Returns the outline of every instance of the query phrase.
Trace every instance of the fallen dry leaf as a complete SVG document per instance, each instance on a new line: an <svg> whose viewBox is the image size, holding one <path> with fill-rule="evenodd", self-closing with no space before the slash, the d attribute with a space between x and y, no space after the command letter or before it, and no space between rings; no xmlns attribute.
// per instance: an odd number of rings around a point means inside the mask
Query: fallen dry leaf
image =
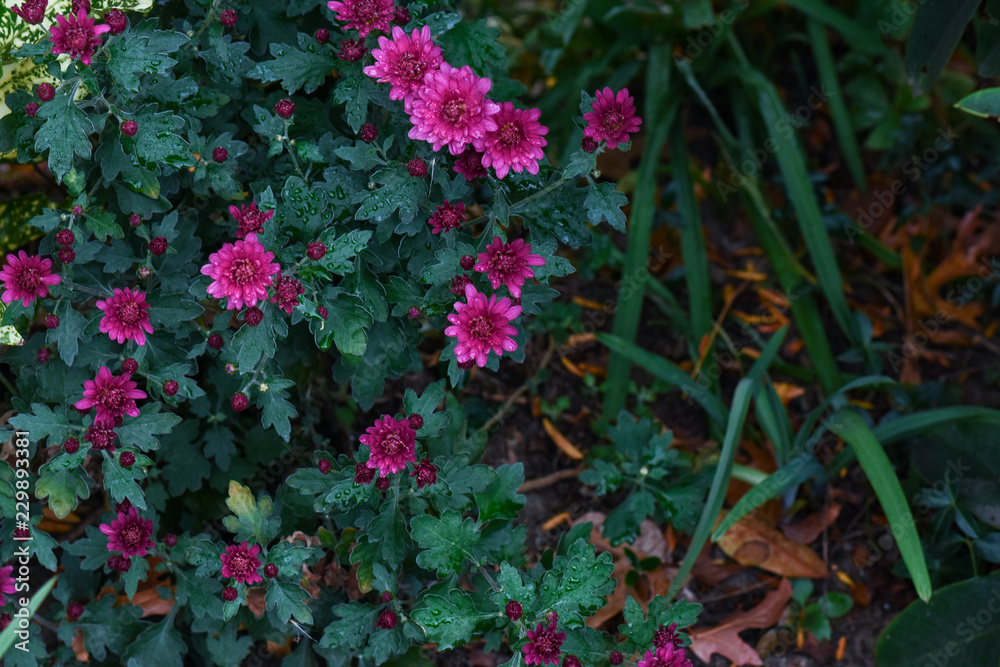
<svg viewBox="0 0 1000 667"><path fill-rule="evenodd" d="M77 629L74 635L71 647L75 654L76 660L80 662L89 662L89 653L85 646L84 636L82 630Z"/></svg>
<svg viewBox="0 0 1000 667"><path fill-rule="evenodd" d="M563 435L552 423L548 418L543 418L543 427L546 432L561 451L574 460L583 460L584 454Z"/></svg>
<svg viewBox="0 0 1000 667"><path fill-rule="evenodd" d="M727 658L737 665L763 665L761 658L754 649L740 638L739 633L745 630L768 628L779 621L792 594L792 589L787 579L783 579L778 589L768 594L761 603L751 610L737 612L729 616L717 627L693 630L689 632L692 642L689 648L704 662L710 662L712 654L717 653Z"/></svg>
<svg viewBox="0 0 1000 667"><path fill-rule="evenodd" d="M830 575L827 566L808 546L791 541L775 529L752 517L744 517L727 531L718 541L720 548L729 556L744 566L754 566L785 577L806 578L824 578ZM720 521L727 514L723 511L720 515Z"/></svg>
<svg viewBox="0 0 1000 667"><path fill-rule="evenodd" d="M834 522L840 514L841 506L837 504L830 504L820 511L814 513L797 523L782 526L782 531L786 537L801 544L809 544L816 540L822 532Z"/></svg>

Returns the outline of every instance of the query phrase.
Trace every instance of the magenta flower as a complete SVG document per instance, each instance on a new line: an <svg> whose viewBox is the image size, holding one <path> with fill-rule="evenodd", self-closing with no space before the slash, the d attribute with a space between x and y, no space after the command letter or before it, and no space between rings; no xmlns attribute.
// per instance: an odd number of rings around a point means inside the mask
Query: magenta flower
<svg viewBox="0 0 1000 667"><path fill-rule="evenodd" d="M683 649L677 647L672 644L666 645L646 652L644 656L638 663L638 667L691 667L691 663L687 657Z"/></svg>
<svg viewBox="0 0 1000 667"><path fill-rule="evenodd" d="M487 171L483 164L483 154L468 146L460 155L456 157L453 169L457 173L462 175L469 181L486 176Z"/></svg>
<svg viewBox="0 0 1000 667"><path fill-rule="evenodd" d="M11 11L18 15L26 22L30 24L40 24L44 19L44 14L49 0L27 0L19 7L16 6L10 7Z"/></svg>
<svg viewBox="0 0 1000 667"><path fill-rule="evenodd" d="M528 267L545 265L545 261L541 256L531 253L531 246L520 239L505 244L497 235L491 244L487 245L486 251L479 254L474 268L477 272L486 273L493 288L498 289L501 284L506 285L514 298L520 298L522 286L526 279L534 278L534 271Z"/></svg>
<svg viewBox="0 0 1000 667"><path fill-rule="evenodd" d="M4 567L0 568L0 593L7 595L13 595L16 591L15 580L11 575L15 566L9 565Z"/></svg>
<svg viewBox="0 0 1000 667"><path fill-rule="evenodd" d="M485 97L492 85L491 79L477 77L470 67L455 68L447 63L442 63L439 70L426 73L423 86L417 89L410 104L411 122L414 126L409 130L410 139L425 140L432 144L435 152L447 145L452 155L459 155L470 142L476 150L481 150L485 134L497 130L497 125L493 117L500 111L500 106Z"/></svg>
<svg viewBox="0 0 1000 667"><path fill-rule="evenodd" d="M101 366L94 380L85 380L84 385L84 397L73 405L78 411L86 411L93 407L97 408L95 424L102 428L108 428L124 415L136 417L140 414L134 399L142 399L147 397L146 393L138 389L130 374L114 376L107 367Z"/></svg>
<svg viewBox="0 0 1000 667"><path fill-rule="evenodd" d="M364 68L364 73L382 83L389 83L392 87L389 94L391 100L406 100L406 107L417 88L421 87L427 73L438 69L443 61L442 49L433 43L429 26L424 25L420 30L415 30L409 36L399 27L393 27L392 32L392 40L382 35L378 39L379 48L371 50L376 64Z"/></svg>
<svg viewBox="0 0 1000 667"><path fill-rule="evenodd" d="M275 210L263 211L259 209L256 202L252 202L249 206L243 205L238 208L234 205L229 206L229 212L238 223L237 238L243 238L250 234L260 234L263 230L263 225L272 218Z"/></svg>
<svg viewBox="0 0 1000 667"><path fill-rule="evenodd" d="M304 289L300 281L288 276L282 276L279 270L275 285L275 295L270 298L270 302L278 304L279 308L285 312L290 314L294 308L299 305L298 296L304 293Z"/></svg>
<svg viewBox="0 0 1000 667"><path fill-rule="evenodd" d="M6 258L6 263L0 273L0 279L4 284L5 291L0 299L6 305L20 298L24 307L28 306L37 298L45 298L48 294L50 285L55 285L61 282L60 276L51 274L52 260L35 255L29 256L23 249L16 254L9 254Z"/></svg>
<svg viewBox="0 0 1000 667"><path fill-rule="evenodd" d="M543 135L548 134L548 128L537 122L541 114L540 109L524 110L515 108L512 102L504 102L494 120L499 128L495 131L487 134L483 143L486 152L481 161L484 167L493 166L498 178L504 178L512 169L516 174L526 170L531 174L538 174L538 162L545 157L542 148L548 144Z"/></svg>
<svg viewBox="0 0 1000 667"><path fill-rule="evenodd" d="M108 536L108 551L121 551L124 558L130 558L136 555L143 557L147 555L147 550L153 547L153 543L150 537L153 532L153 521L140 518L135 508L131 506L127 512L119 512L116 519L110 524L101 524L99 528L101 532Z"/></svg>
<svg viewBox="0 0 1000 667"><path fill-rule="evenodd" d="M592 111L583 115L588 124L584 131L584 135L598 142L606 141L609 148L614 149L621 143L627 143L629 139L628 134L637 132L642 121L636 114L634 99L630 96L627 88L619 91L616 96L609 86L602 91L597 91L595 100L592 104Z"/></svg>
<svg viewBox="0 0 1000 667"><path fill-rule="evenodd" d="M504 297L498 300L494 293L488 301L486 296L478 292L473 284L467 284L465 288L466 303L455 302L455 314L450 314L447 318L453 325L445 329L445 335L458 338L455 352L458 363L474 361L481 367L486 366L488 352L492 350L502 357L503 351L513 351L517 349L517 343L511 337L517 334L517 329L509 324L521 314L521 307L512 305L510 298Z"/></svg>
<svg viewBox="0 0 1000 667"><path fill-rule="evenodd" d="M263 578L258 571L261 565L260 561L257 557L261 549L259 545L250 546L246 540L242 544L227 546L224 553L219 556L222 561L222 578L232 577L235 581L249 585L262 582Z"/></svg>
<svg viewBox="0 0 1000 667"><path fill-rule="evenodd" d="M529 630L527 634L529 642L522 647L525 663L539 665L558 664L561 651L561 646L566 637L565 633L556 632L556 621L552 620L546 628L540 622L534 631Z"/></svg>
<svg viewBox="0 0 1000 667"><path fill-rule="evenodd" d="M395 13L392 0L344 0L343 2L337 1L331 1L327 3L328 8L336 13L336 18L342 22L346 22L343 30L357 29L362 40L366 37L369 32L376 31L388 32Z"/></svg>
<svg viewBox="0 0 1000 667"><path fill-rule="evenodd" d="M149 310L150 306L146 301L146 294L137 290L115 288L113 296L109 299L96 301L96 306L105 313L99 325L100 331L108 334L111 339L122 344L126 339L135 341L140 347L146 343L146 333L153 333L153 329L150 323Z"/></svg>
<svg viewBox="0 0 1000 667"><path fill-rule="evenodd" d="M84 440L91 443L91 448L95 450L106 450L112 454L116 449L115 443L117 435L114 429L109 425L100 426L96 425L90 425L83 437Z"/></svg>
<svg viewBox="0 0 1000 667"><path fill-rule="evenodd" d="M466 217L466 213L464 203L460 202L454 205L450 204L446 199L443 204L436 207L435 212L427 222L432 226L432 233L436 234L449 231L453 229L461 227Z"/></svg>
<svg viewBox="0 0 1000 667"><path fill-rule="evenodd" d="M397 420L389 415L385 415L366 429L366 433L359 438L360 442L370 447L371 453L366 465L370 468L377 468L383 477L401 470L408 464L416 461L415 450L415 433L407 419Z"/></svg>
<svg viewBox="0 0 1000 667"><path fill-rule="evenodd" d="M248 307L254 307L259 302L267 299L267 288L273 284L273 276L280 271L280 265L271 261L274 257L274 253L268 252L253 233L249 233L245 239L237 241L233 244L227 243L216 253L209 255L209 263L201 267L201 273L212 278L213 282L207 287L207 293L216 299L228 298L227 309L232 310Z"/></svg>
<svg viewBox="0 0 1000 667"><path fill-rule="evenodd" d="M50 26L51 40L53 45L52 54L68 53L72 58L79 58L83 65L89 66L95 48L100 46L101 40L100 35L111 30L110 26L103 24L95 26L95 19L88 17L87 12L82 10L75 15L71 14L67 17L62 15L56 17L57 25Z"/></svg>

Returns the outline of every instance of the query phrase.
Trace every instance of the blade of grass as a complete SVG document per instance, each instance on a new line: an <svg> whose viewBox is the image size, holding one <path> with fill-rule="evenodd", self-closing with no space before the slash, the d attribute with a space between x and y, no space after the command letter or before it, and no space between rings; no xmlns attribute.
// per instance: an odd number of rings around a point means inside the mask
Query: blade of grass
<svg viewBox="0 0 1000 667"><path fill-rule="evenodd" d="M765 503L817 474L823 472L823 467L816 459L812 451L807 451L800 454L786 465L779 469L757 484L739 500L715 529L712 535L712 540L717 541L739 520Z"/></svg>
<svg viewBox="0 0 1000 667"><path fill-rule="evenodd" d="M897 418L890 422L881 424L873 430L879 441L886 444L896 442L903 439L923 434L930 430L947 424L965 421L979 421L990 424L1000 425L1000 410L974 406L953 406L944 408L933 409L918 413Z"/></svg>
<svg viewBox="0 0 1000 667"><path fill-rule="evenodd" d="M882 447L870 428L852 411L844 409L834 414L840 425L837 434L853 449L879 500L885 513L904 562L909 572L918 595L922 600L927 601L932 593L930 578L916 526L898 478Z"/></svg>
<svg viewBox="0 0 1000 667"><path fill-rule="evenodd" d="M679 590L703 548L722 507L731 475L737 448L748 411L751 398L756 382L744 377L738 384L733 399L719 461L705 505L680 568L665 597L668 603Z"/></svg>
<svg viewBox="0 0 1000 667"><path fill-rule="evenodd" d="M740 499L713 533L713 541L717 540L742 517L774 498L824 470L815 457L814 450L823 434L833 428L830 422L826 422L813 432L814 427L828 407L838 401L847 391L880 384L896 384L893 379L881 376L864 376L848 383L834 393L808 415L790 447L779 461L779 469ZM766 420L760 418L761 403L757 401L756 406L761 425L767 433Z"/></svg>
<svg viewBox="0 0 1000 667"><path fill-rule="evenodd" d="M775 86L758 71L750 69L746 74L746 82L756 90L758 106L770 139L774 145L779 169L784 179L787 191L798 219L799 227L816 270L819 285L841 329L853 344L860 345L862 338L856 321L848 305L843 286L843 281L836 259L809 176L804 155L793 131L787 132L789 121Z"/></svg>
<svg viewBox="0 0 1000 667"><path fill-rule="evenodd" d="M751 368L747 376L753 380L760 380L764 375L775 359L788 332L787 325L780 328L762 348L760 355Z"/></svg>
<svg viewBox="0 0 1000 667"><path fill-rule="evenodd" d="M693 348L701 353L701 345L712 329L712 313L709 274L709 265L699 206L690 172L683 114L678 114L669 132L668 144L678 196L678 207L683 225L681 229L681 248L684 264L684 273L690 306L691 342Z"/></svg>
<svg viewBox="0 0 1000 667"><path fill-rule="evenodd" d="M879 55L888 54L889 50L881 34L839 12L823 0L785 0L786 4L817 20L829 26L844 36L850 44L852 48L870 55Z"/></svg>
<svg viewBox="0 0 1000 667"><path fill-rule="evenodd" d="M29 618L33 616L46 598L57 581L57 577L53 575L31 598L28 606ZM3 657L8 650L15 644L15 632L19 629L17 622L12 622L0 634L0 657Z"/></svg>
<svg viewBox="0 0 1000 667"><path fill-rule="evenodd" d="M665 382L682 390L704 409L711 421L720 426L724 426L728 417L728 411L721 401L706 388L691 378L683 369L660 356L645 350L622 338L604 333L597 333L596 338L612 352L612 359L625 359L622 366L630 362L640 365L645 370Z"/></svg>
<svg viewBox="0 0 1000 667"><path fill-rule="evenodd" d="M775 454L779 462L786 461L791 450L792 434L791 424L786 410L770 380L766 377L764 382L757 390L754 403L758 422L774 447Z"/></svg>
<svg viewBox="0 0 1000 667"><path fill-rule="evenodd" d="M654 223L656 182L661 150L665 142L669 128L678 112L677 95L670 95L669 83L670 57L669 44L651 49L647 72L646 118L651 125L640 166L632 204L625 263L623 269L624 283L619 295L617 312L612 329L614 334L628 342L635 341L644 299L645 286L649 278L647 267L650 234ZM612 422L625 404L631 367L626 358L613 353L609 360L603 411L606 418Z"/></svg>
<svg viewBox="0 0 1000 667"><path fill-rule="evenodd" d="M856 137L846 108L834 65L832 54L824 25L816 19L810 18L807 22L807 28L812 47L816 65L823 88L827 91L827 98L834 126L849 170L856 186L860 190L866 190L866 178Z"/></svg>

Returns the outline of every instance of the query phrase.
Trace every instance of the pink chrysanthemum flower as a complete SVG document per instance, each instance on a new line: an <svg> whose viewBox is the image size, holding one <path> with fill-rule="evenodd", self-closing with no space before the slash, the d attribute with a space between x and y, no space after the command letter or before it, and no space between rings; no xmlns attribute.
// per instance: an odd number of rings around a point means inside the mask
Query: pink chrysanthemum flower
<svg viewBox="0 0 1000 667"><path fill-rule="evenodd" d="M140 518L135 508L131 506L127 512L119 512L116 519L110 524L101 524L99 528L101 532L108 536L108 551L122 552L124 558L130 558L137 555L143 557L147 555L147 550L153 548L153 543L150 537L153 532L153 521Z"/></svg>
<svg viewBox="0 0 1000 667"><path fill-rule="evenodd" d="M9 565L0 569L0 593L7 595L12 595L16 592L15 581L11 575L15 566Z"/></svg>
<svg viewBox="0 0 1000 667"><path fill-rule="evenodd" d="M270 298L270 302L278 304L279 308L285 312L290 314L294 308L300 304L298 296L304 293L304 289L300 281L288 276L282 276L279 271L275 284L275 295Z"/></svg>
<svg viewBox="0 0 1000 667"><path fill-rule="evenodd" d="M337 1L331 1L327 3L328 8L336 13L336 17L339 21L346 22L343 30L357 29L362 40L366 37L369 32L376 31L388 32L395 13L392 0L344 0L343 2Z"/></svg>
<svg viewBox="0 0 1000 667"><path fill-rule="evenodd" d="M511 171L519 173L526 169L530 174L538 174L538 162L545 157L542 148L548 144L544 136L549 129L538 122L541 114L540 109L523 110L515 108L512 102L504 102L494 120L499 128L495 131L487 134L483 142L485 153L481 161L484 167L493 167L498 178L503 178Z"/></svg>
<svg viewBox="0 0 1000 667"><path fill-rule="evenodd" d="M522 647L525 663L539 665L558 664L561 653L561 646L566 637L565 633L556 632L556 622L552 620L547 627L543 627L542 623L538 624L536 630L527 632L529 642Z"/></svg>
<svg viewBox="0 0 1000 667"><path fill-rule="evenodd" d="M134 399L143 399L147 397L146 393L138 389L130 374L115 376L107 367L101 366L94 380L84 380L84 397L73 405L77 410L86 411L93 407L97 408L95 424L103 428L108 428L125 415L136 417L140 414Z"/></svg>
<svg viewBox="0 0 1000 667"><path fill-rule="evenodd" d="M466 217L465 205L461 202L453 205L446 199L443 204L436 207L435 212L427 222L432 226L432 233L436 234L449 231L453 229L461 227Z"/></svg>
<svg viewBox="0 0 1000 667"><path fill-rule="evenodd" d="M122 344L126 339L135 341L140 347L146 343L146 333L153 333L153 328L150 323L149 310L150 306L146 301L146 294L137 290L115 288L113 296L109 299L96 301L96 306L105 313L99 325L101 332L108 334L111 339Z"/></svg>
<svg viewBox="0 0 1000 667"><path fill-rule="evenodd" d="M498 300L495 294L487 300L486 296L478 292L473 284L467 284L465 288L466 303L456 302L454 306L456 312L446 317L453 324L444 330L446 335L457 338L456 357L459 363L474 361L481 367L486 367L488 352L492 350L502 356L504 351L512 352L518 348L512 337L517 334L517 330L509 323L521 314L521 307L513 305L508 297L504 297Z"/></svg>
<svg viewBox="0 0 1000 667"><path fill-rule="evenodd" d="M584 135L598 142L606 140L608 148L615 149L621 143L626 143L630 140L628 134L637 132L641 123L641 118L637 116L633 98L629 94L628 89L622 89L616 95L609 86L601 91L597 91L595 100L592 104L592 111L583 115L588 124L584 131Z"/></svg>
<svg viewBox="0 0 1000 667"><path fill-rule="evenodd" d="M483 164L484 154L470 147L467 147L460 155L456 157L453 169L457 173L462 175L469 181L486 176L487 171Z"/></svg>
<svg viewBox="0 0 1000 667"><path fill-rule="evenodd" d="M229 206L229 211L233 218L238 222L237 237L243 238L250 234L260 234L263 230L263 225L272 218L275 210L263 211L259 209L256 202L252 202L249 206L242 205L238 208L234 205Z"/></svg>
<svg viewBox="0 0 1000 667"><path fill-rule="evenodd" d="M26 0L20 7L14 6L10 7L11 11L19 16L26 22L30 24L40 24L44 19L44 14L49 0Z"/></svg>
<svg viewBox="0 0 1000 667"><path fill-rule="evenodd" d="M416 462L415 449L415 433L407 419L397 420L389 415L385 415L366 429L366 433L359 438L360 442L370 447L371 453L366 465L370 468L377 468L382 477L401 471L408 463Z"/></svg>
<svg viewBox="0 0 1000 667"><path fill-rule="evenodd" d="M263 578L259 572L261 563L257 556L261 549L259 545L250 546L245 540L242 544L227 546L224 553L219 556L222 561L222 578L232 578L236 581L249 585L262 582Z"/></svg>
<svg viewBox="0 0 1000 667"><path fill-rule="evenodd" d="M520 239L505 244L498 235L477 258L477 263L474 268L478 272L486 274L493 288L498 289L502 284L507 286L513 298L521 298L521 289L526 279L534 278L534 271L528 267L545 265L545 261L541 256L531 253L531 246Z"/></svg>
<svg viewBox="0 0 1000 667"><path fill-rule="evenodd" d="M494 117L500 110L500 106L485 97L492 85L491 79L477 77L470 67L455 68L447 63L442 63L439 69L426 74L422 86L417 89L410 104L411 121L414 126L410 130L408 136L412 139L429 141L436 152L446 145L452 155L459 155L470 142L476 150L482 150L483 141L487 133L498 129Z"/></svg>
<svg viewBox="0 0 1000 667"><path fill-rule="evenodd" d="M201 267L201 273L212 278L213 282L207 287L207 293L216 299L228 298L227 309L232 310L256 306L257 302L267 300L267 288L273 284L273 276L280 271L280 265L271 261L274 257L274 253L267 251L257 239L256 234L251 233L234 244L227 243L216 253L209 255L209 263Z"/></svg>
<svg viewBox="0 0 1000 667"><path fill-rule="evenodd" d="M364 73L382 83L389 83L392 87L389 94L391 100L407 100L407 106L416 89L422 86L426 74L439 68L443 60L442 50L432 40L430 29L426 24L419 30L415 30L409 36L399 27L392 28L392 39L382 36L378 38L379 48L371 50L376 64L364 68Z"/></svg>
<svg viewBox="0 0 1000 667"><path fill-rule="evenodd" d="M86 433L83 437L84 440L91 443L91 448L95 450L106 450L112 454L116 449L115 443L117 435L111 424L103 426L93 425L89 426Z"/></svg>
<svg viewBox="0 0 1000 667"><path fill-rule="evenodd" d="M57 15L56 20L58 24L49 27L53 46L52 50L53 54L67 53L73 58L79 58L83 65L90 66L92 56L96 47L100 47L101 41L100 35L111 30L110 26L103 24L95 25L95 19L88 17L87 13L81 9L76 15L70 14L69 16Z"/></svg>
<svg viewBox="0 0 1000 667"><path fill-rule="evenodd" d="M672 644L666 645L646 652L644 656L638 663L638 667L691 667L691 662L686 656L684 650L676 647Z"/></svg>
<svg viewBox="0 0 1000 667"><path fill-rule="evenodd" d="M0 273L0 279L4 284L5 291L0 299L6 305L20 298L24 307L28 306L37 298L45 298L48 294L50 285L55 285L61 282L60 276L51 274L52 260L35 255L29 256L23 249L16 254L9 254L6 259L6 263Z"/></svg>

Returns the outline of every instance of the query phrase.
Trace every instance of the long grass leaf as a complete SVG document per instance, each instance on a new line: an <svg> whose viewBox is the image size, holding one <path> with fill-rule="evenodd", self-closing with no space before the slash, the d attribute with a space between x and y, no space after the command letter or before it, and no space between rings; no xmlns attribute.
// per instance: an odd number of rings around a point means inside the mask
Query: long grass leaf
<svg viewBox="0 0 1000 667"><path fill-rule="evenodd" d="M670 71L668 50L662 47L651 51L647 73L647 106L654 103L649 100L663 100L667 107L653 107L652 113L648 108L646 116L651 126L639 170L632 205L625 262L623 269L626 289L620 290L617 310L612 330L615 335L631 343L636 338L646 287L649 277L647 266L650 236L654 220L658 170L661 150L665 142L669 128L679 110L675 95L671 96L667 88L668 77L663 70ZM609 360L603 413L607 419L614 420L625 404L631 367L626 358L613 354Z"/></svg>
<svg viewBox="0 0 1000 667"><path fill-rule="evenodd" d="M918 595L922 600L927 601L932 593L930 578L916 526L898 478L880 443L869 427L852 411L844 409L834 414L834 418L840 424L837 433L854 451L882 506L903 560L909 572Z"/></svg>
<svg viewBox="0 0 1000 667"><path fill-rule="evenodd" d="M710 534L722 507L732 472L733 464L752 396L755 382L744 377L737 386L734 396L719 461L705 505L680 568L665 597L669 602L679 590L698 557Z"/></svg>
<svg viewBox="0 0 1000 667"><path fill-rule="evenodd" d="M857 188L863 191L867 188L865 174L857 141L843 97L824 25L816 19L810 18L807 22L807 27L817 68L823 88L827 91L827 98L834 126L850 173Z"/></svg>
<svg viewBox="0 0 1000 667"><path fill-rule="evenodd" d="M682 390L704 409L711 421L721 426L725 425L728 415L728 411L719 399L705 387L694 380L682 369L665 358L643 349L631 342L616 336L597 332L596 338L612 352L612 358L622 358L627 360L623 363L633 362L663 381Z"/></svg>
<svg viewBox="0 0 1000 667"><path fill-rule="evenodd" d="M29 618L33 616L44 601L56 583L58 577L53 576L32 596L28 605ZM16 637L15 633L18 629L18 622L12 621L0 634L0 657L3 657L8 650L15 644Z"/></svg>
<svg viewBox="0 0 1000 667"><path fill-rule="evenodd" d="M853 49L872 55L884 55L890 52L881 34L872 28L850 18L831 6L824 0L785 0L786 4L817 20L829 26L844 36Z"/></svg>
<svg viewBox="0 0 1000 667"><path fill-rule="evenodd" d="M805 159L774 85L756 70L748 70L747 81L756 91L758 106L775 150L775 155L790 198L798 219L799 227L816 270L819 285L841 329L853 344L858 345L862 343L859 328L846 300L842 278L825 224L810 181Z"/></svg>
<svg viewBox="0 0 1000 667"><path fill-rule="evenodd" d="M690 172L683 114L678 114L669 132L668 143L678 197L678 207L683 225L681 229L681 247L684 264L684 275L687 287L690 307L691 339L692 346L700 352L701 341L709 334L712 327L712 314L708 259L699 206Z"/></svg>
<svg viewBox="0 0 1000 667"><path fill-rule="evenodd" d="M903 416L878 426L873 431L880 442L887 444L911 437L923 434L940 426L967 421L977 421L1000 426L1000 410L974 406L953 406L949 407L933 409L915 414Z"/></svg>

